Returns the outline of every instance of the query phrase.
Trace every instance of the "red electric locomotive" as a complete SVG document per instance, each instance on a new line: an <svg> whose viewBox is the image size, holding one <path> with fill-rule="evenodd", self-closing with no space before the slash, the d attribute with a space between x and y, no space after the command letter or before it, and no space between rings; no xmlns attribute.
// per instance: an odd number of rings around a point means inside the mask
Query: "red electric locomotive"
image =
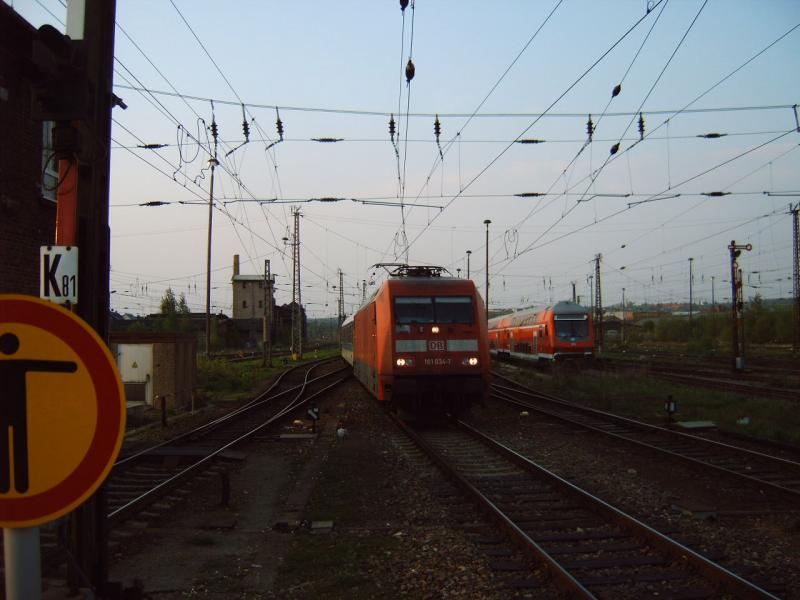
<svg viewBox="0 0 800 600"><path fill-rule="evenodd" d="M464 413L474 401L482 401L487 393L490 380L490 363L488 350L485 306L472 280L444 276L442 267L415 267L394 264L379 266L392 267L389 277L363 306L342 324L342 355L353 366L355 375L378 400L411 414Z"/></svg>
<svg viewBox="0 0 800 600"><path fill-rule="evenodd" d="M564 301L547 308L526 310L493 318L488 323L490 352L499 357L511 357L529 360L550 361L562 361L566 359L590 359L594 356L595 343L592 319L588 309L572 302Z"/></svg>

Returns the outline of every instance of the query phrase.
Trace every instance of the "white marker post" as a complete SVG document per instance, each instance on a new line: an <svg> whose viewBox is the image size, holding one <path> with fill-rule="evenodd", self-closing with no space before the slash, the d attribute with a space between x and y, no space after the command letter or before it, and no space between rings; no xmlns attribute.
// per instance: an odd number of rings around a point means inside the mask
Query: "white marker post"
<svg viewBox="0 0 800 600"><path fill-rule="evenodd" d="M41 600L41 568L39 527L34 526L25 528L4 528L4 543L5 593L8 600Z"/></svg>

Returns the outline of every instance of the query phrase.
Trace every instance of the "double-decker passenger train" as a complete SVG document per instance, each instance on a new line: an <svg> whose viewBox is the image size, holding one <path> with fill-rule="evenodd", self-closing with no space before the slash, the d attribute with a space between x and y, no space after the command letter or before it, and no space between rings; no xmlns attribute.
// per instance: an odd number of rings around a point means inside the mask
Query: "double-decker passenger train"
<svg viewBox="0 0 800 600"><path fill-rule="evenodd" d="M377 399L405 412L414 414L463 413L476 401L482 401L487 393L490 380L490 362L488 349L485 306L472 280L445 276L442 267L421 267L392 264L379 266L392 269L389 277L360 309L342 324L342 355L353 367L355 376Z"/></svg>
<svg viewBox="0 0 800 600"><path fill-rule="evenodd" d="M595 341L592 320L589 310L573 302L564 301L543 309L532 309L495 317L489 320L488 329L490 352L500 358L514 357L528 360L555 361L579 358L585 359L594 357Z"/></svg>

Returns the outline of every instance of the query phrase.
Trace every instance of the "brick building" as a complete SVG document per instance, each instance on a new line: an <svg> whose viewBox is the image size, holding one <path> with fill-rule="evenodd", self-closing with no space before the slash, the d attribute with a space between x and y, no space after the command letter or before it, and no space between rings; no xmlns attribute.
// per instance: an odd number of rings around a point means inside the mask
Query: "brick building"
<svg viewBox="0 0 800 600"><path fill-rule="evenodd" d="M269 300L274 307L274 293L272 289L265 290L266 277L262 274L258 275L244 275L239 273L239 255L233 255L233 275L232 279L233 295L233 319L260 319L267 315L266 307Z"/></svg>
<svg viewBox="0 0 800 600"><path fill-rule="evenodd" d="M39 296L39 246L54 243L56 211L54 186L57 181L57 172L52 162L47 160L50 126L31 120L32 93L30 84L25 79L24 63L19 56L30 56L36 30L7 4L0 1L0 111L0 130L3 138L0 144L0 293L18 293Z"/></svg>
<svg viewBox="0 0 800 600"><path fill-rule="evenodd" d="M273 344L288 347L291 343L292 303L276 307L274 299L274 289L265 289L265 275L244 275L240 273L239 255L234 255L233 262L232 290L233 294L233 321L231 325L236 332L236 336L242 346L252 348L260 346L263 338L263 319L268 313L266 299L272 306L271 337ZM305 310L301 307L300 311L302 322L301 326L302 340L306 341L307 322ZM274 279L270 284L274 285Z"/></svg>

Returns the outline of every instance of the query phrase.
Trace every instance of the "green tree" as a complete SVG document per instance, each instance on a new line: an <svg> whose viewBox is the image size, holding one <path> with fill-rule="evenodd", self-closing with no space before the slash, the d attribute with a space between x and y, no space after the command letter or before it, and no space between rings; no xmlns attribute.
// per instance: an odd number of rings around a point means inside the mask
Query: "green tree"
<svg viewBox="0 0 800 600"><path fill-rule="evenodd" d="M178 310L178 304L174 293L169 286L161 300L160 307L160 312L163 316L160 329L164 331L175 331L178 327L178 320L177 316Z"/></svg>
<svg viewBox="0 0 800 600"><path fill-rule="evenodd" d="M178 328L182 331L190 331L191 327L190 314L190 310L186 301L185 295L181 293L178 301L176 310L178 323Z"/></svg>

